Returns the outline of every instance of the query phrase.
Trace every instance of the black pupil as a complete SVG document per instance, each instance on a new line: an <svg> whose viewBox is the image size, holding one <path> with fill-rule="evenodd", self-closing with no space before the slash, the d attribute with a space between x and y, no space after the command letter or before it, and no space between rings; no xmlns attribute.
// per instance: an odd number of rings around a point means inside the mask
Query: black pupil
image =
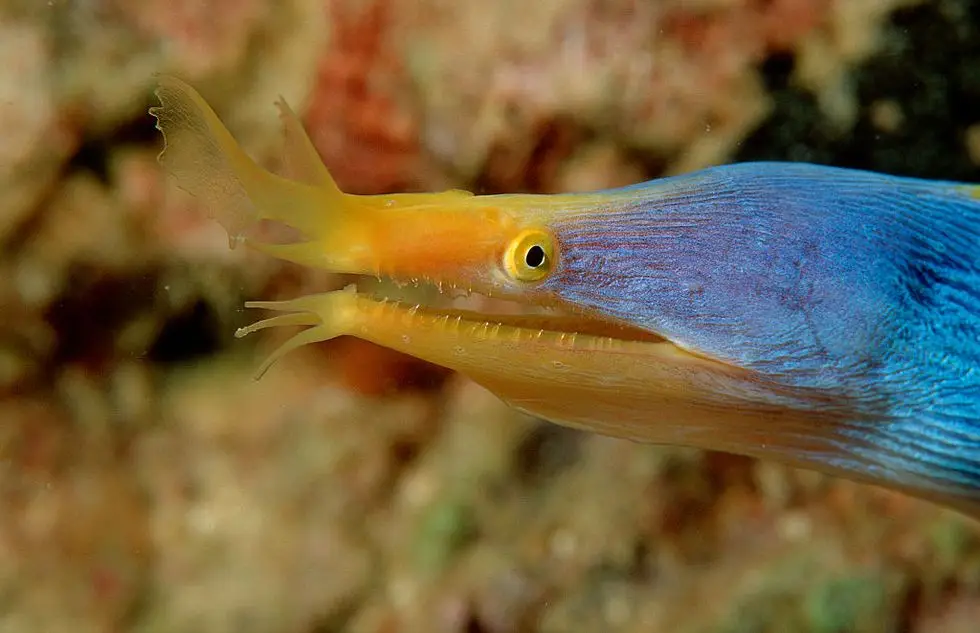
<svg viewBox="0 0 980 633"><path fill-rule="evenodd" d="M533 268L537 268L544 264L546 257L544 249L539 245L533 245L527 250L525 257L525 262L528 267Z"/></svg>

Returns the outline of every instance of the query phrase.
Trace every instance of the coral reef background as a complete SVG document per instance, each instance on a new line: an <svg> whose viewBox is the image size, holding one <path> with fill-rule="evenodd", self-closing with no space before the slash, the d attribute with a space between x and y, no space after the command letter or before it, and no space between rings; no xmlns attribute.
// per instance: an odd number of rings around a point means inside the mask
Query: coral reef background
<svg viewBox="0 0 980 633"><path fill-rule="evenodd" d="M228 247L226 235L157 169L161 140L148 114L155 72L175 73L199 87L250 153L275 168L280 130L272 103L280 93L298 110L340 187L358 194L463 187L479 192L580 190L618 185L737 159L804 160L980 183L980 0L0 0L0 633L128 631L145 633L394 632L975 633L980 629L980 530L953 513L893 493L734 456L638 445L584 434L527 419L458 376L359 341L339 340L293 353L257 384L250 376L277 334L237 342L230 335L248 320L242 302L338 287L345 281Z"/></svg>

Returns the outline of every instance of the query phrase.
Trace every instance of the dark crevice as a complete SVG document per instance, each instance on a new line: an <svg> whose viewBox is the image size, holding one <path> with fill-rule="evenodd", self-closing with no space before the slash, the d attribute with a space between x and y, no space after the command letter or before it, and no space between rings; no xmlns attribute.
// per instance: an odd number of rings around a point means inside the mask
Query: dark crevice
<svg viewBox="0 0 980 633"><path fill-rule="evenodd" d="M769 56L761 65L760 71L766 86L770 91L785 90L789 88L792 74L795 68L795 57L792 53L786 52L778 52Z"/></svg>
<svg viewBox="0 0 980 633"><path fill-rule="evenodd" d="M515 462L516 477L526 485L539 485L542 481L550 478L571 467L578 461L581 451L580 443L583 436L582 432L545 422L540 422L522 440L516 449Z"/></svg>
<svg viewBox="0 0 980 633"><path fill-rule="evenodd" d="M462 630L466 633L491 633L479 620L475 614L472 614L468 619Z"/></svg>
<svg viewBox="0 0 980 633"><path fill-rule="evenodd" d="M650 180L661 177L666 173L671 164L670 156L656 153L647 149L643 149L636 147L631 144L631 139L623 138L619 138L619 144L623 150L624 163L639 167L645 179Z"/></svg>
<svg viewBox="0 0 980 633"><path fill-rule="evenodd" d="M84 140L79 148L69 161L67 167L67 172L76 172L83 171L88 172L96 177L100 183L106 186L110 185L109 161L111 145L103 138L90 138Z"/></svg>
<svg viewBox="0 0 980 633"><path fill-rule="evenodd" d="M123 326L153 306L159 274L156 270L134 271L125 275L112 274L91 265L77 264L70 270L66 293L48 308L45 318L57 334L57 348L52 360L55 365L73 362L100 364L109 360L115 350L116 339Z"/></svg>
<svg viewBox="0 0 980 633"><path fill-rule="evenodd" d="M808 93L791 87L772 90L770 95L775 107L767 120L741 143L734 157L735 162L759 160L780 160L826 164L834 164L836 160L835 151L825 129L827 124L814 97Z"/></svg>
<svg viewBox="0 0 980 633"><path fill-rule="evenodd" d="M896 10L883 29L881 49L851 73L860 110L853 128L839 131L821 111L813 94L791 85L792 59L780 53L766 60L759 69L771 91L774 112L738 147L734 160L789 160L830 164L926 178L980 181L980 168L972 162L965 141L966 129L980 121L980 0L950 0ZM883 111L893 120L883 123Z"/></svg>
<svg viewBox="0 0 980 633"><path fill-rule="evenodd" d="M402 468L410 466L420 454L422 449L421 443L418 439L410 438L402 438L393 442L390 447L390 453L393 462Z"/></svg>
<svg viewBox="0 0 980 633"><path fill-rule="evenodd" d="M67 173L84 171L92 173L103 185L111 185L111 157L114 149L124 146L156 146L161 143L161 137L155 126L155 120L147 112L153 104L148 101L139 111L140 115L127 123L116 126L107 134L90 136L83 139L81 144L66 166Z"/></svg>
<svg viewBox="0 0 980 633"><path fill-rule="evenodd" d="M134 350L152 362L164 364L184 362L217 353L227 343L228 335L219 313L202 297L167 316L165 306L161 305L160 288L163 271L155 266L124 273L105 271L92 264L75 264L70 271L65 293L47 309L44 318L56 334L57 346L49 362L53 368L65 363L79 363L97 370L112 362L116 354L133 352L119 349L120 338L130 326L146 319L162 322L161 330L153 337L152 330L148 331L145 350Z"/></svg>
<svg viewBox="0 0 980 633"><path fill-rule="evenodd" d="M201 299L185 309L172 316L166 323L148 352L149 360L159 363L177 363L189 361L214 354L221 349L224 339L221 332L222 324L211 306Z"/></svg>

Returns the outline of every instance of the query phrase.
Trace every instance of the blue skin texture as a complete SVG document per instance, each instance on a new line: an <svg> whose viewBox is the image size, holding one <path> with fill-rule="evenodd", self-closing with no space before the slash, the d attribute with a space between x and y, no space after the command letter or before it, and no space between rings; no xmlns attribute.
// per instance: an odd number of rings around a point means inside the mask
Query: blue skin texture
<svg viewBox="0 0 980 633"><path fill-rule="evenodd" d="M612 190L607 208L571 214L555 227L560 253L555 270L540 290L570 303L652 331L689 350L755 372L763 380L798 395L809 407L835 409L844 423L833 430L841 449L836 467L900 485L908 484L975 503L980 500L980 201L977 188L962 183L930 181L800 163L740 163Z"/></svg>

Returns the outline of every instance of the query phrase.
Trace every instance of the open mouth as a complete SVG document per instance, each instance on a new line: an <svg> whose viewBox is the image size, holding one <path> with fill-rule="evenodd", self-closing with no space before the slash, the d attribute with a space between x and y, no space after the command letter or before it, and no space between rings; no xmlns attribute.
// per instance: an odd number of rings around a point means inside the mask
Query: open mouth
<svg viewBox="0 0 980 633"><path fill-rule="evenodd" d="M470 322L485 322L495 326L504 326L526 330L540 331L577 336L611 339L621 341L653 343L666 343L667 339L646 330L581 313L577 314L555 308L532 306L513 300L492 298L472 292L464 301L452 300L446 305L438 304L418 307L430 312Z"/></svg>
<svg viewBox="0 0 980 633"><path fill-rule="evenodd" d="M457 292L448 286L423 284L412 292L386 292L383 285L372 289L359 290L355 284L343 289L281 301L248 301L245 307L263 309L282 313L238 329L235 337L242 337L266 328L282 326L308 326L272 353L259 369L258 377L286 353L303 345L349 335L376 341L381 333L407 341L422 327L463 345L467 342L494 338L518 343L522 341L551 342L566 349L595 350L627 349L635 353L642 347L672 345L667 339L648 331L586 313L577 313L469 292Z"/></svg>

